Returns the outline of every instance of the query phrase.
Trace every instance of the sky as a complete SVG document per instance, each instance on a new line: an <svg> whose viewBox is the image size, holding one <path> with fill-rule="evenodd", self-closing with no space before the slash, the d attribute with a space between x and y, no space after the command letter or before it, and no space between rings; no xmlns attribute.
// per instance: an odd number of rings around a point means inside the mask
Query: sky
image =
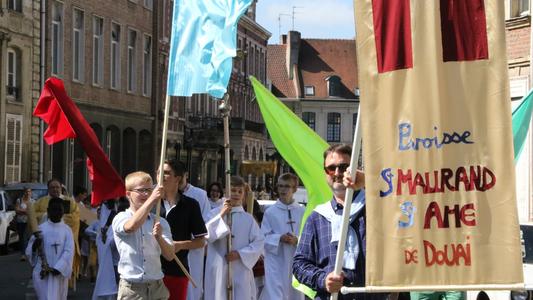
<svg viewBox="0 0 533 300"><path fill-rule="evenodd" d="M256 21L262 26L271 32L272 36L269 41L270 44L278 44L280 35L279 24L281 24L281 34L285 34L292 29L292 15L293 7L295 7L294 22L294 30L298 31L302 34L302 38L319 38L342 39L350 39L355 37L354 13L353 6L353 0L258 0L256 15ZM281 19L280 23L277 19Z"/></svg>

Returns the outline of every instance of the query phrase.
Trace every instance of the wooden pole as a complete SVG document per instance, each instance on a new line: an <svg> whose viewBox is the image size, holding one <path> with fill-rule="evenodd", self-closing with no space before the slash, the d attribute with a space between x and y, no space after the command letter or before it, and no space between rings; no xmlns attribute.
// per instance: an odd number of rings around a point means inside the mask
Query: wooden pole
<svg viewBox="0 0 533 300"><path fill-rule="evenodd" d="M165 102L164 116L162 138L161 153L160 160L158 176L158 183L163 186L164 174L163 170L166 154L166 150L168 130L168 123L170 107L170 97L167 93L166 97ZM175 261L194 287L197 288L196 282L194 281L192 277L178 258L174 252L173 257L174 261ZM156 207L156 222L160 222L160 211L161 201L158 201Z"/></svg>
<svg viewBox="0 0 533 300"><path fill-rule="evenodd" d="M342 271L343 262L344 258L345 245L346 241L349 222L350 212L354 190L350 188L347 188L345 196L344 203L343 216L342 214L343 221L341 229L341 235L339 240L336 258L334 271L336 275L340 275ZM355 176L357 172L358 161L360 153L361 147L361 135L360 122L361 116L360 112L361 110L359 105L355 130L352 148L352 154L350 163L351 175L352 183L355 179ZM333 293L331 296L331 300L337 300L338 296L338 293Z"/></svg>
<svg viewBox="0 0 533 300"><path fill-rule="evenodd" d="M225 161L226 195L226 199L231 199L231 169L230 150L229 127L229 118L231 110L231 107L228 102L229 98L228 94L226 94L223 101L219 107L219 110L223 118L224 132L224 139ZM233 300L233 282L232 275L231 262L228 261L227 291L227 300ZM227 224L230 229L230 233L227 239L227 253L230 253L232 250L232 234L231 230L232 226L232 216L231 212L227 214L226 221Z"/></svg>

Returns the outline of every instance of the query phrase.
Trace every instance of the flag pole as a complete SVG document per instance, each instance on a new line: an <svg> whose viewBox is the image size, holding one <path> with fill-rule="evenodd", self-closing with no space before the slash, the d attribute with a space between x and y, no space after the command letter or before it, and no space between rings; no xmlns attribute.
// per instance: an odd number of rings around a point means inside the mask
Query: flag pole
<svg viewBox="0 0 533 300"><path fill-rule="evenodd" d="M164 174L163 170L166 154L166 150L168 130L168 123L170 107L170 97L167 93L165 100L164 118L163 123L162 140L160 160L158 176L158 183L163 186ZM174 252L173 254L173 258L176 263L194 287L197 288L196 282L194 280L183 264L181 262ZM155 222L160 222L160 211L161 201L157 201L156 210Z"/></svg>
<svg viewBox="0 0 533 300"><path fill-rule="evenodd" d="M226 192L226 198L231 200L231 185L230 150L229 127L229 118L231 110L231 106L229 104L229 95L226 93L223 100L219 107L219 110L223 118L225 161L225 170ZM231 263L232 262L228 261L227 292L227 300L233 300L233 283L232 274ZM230 233L227 238L227 254L232 250L232 234L231 230L232 226L232 217L230 212L226 217L226 221L227 225L230 229Z"/></svg>
<svg viewBox="0 0 533 300"><path fill-rule="evenodd" d="M335 264L334 273L337 275L341 275L344 258L345 245L349 223L350 212L354 190L350 188L347 188L344 200L344 206L342 218L343 220L341 230L341 235L339 240ZM355 176L357 172L358 161L361 149L361 142L362 136L360 127L361 111L361 103L359 102L357 118L352 148L352 152L350 164L351 175L352 183L355 179ZM330 300L337 300L338 296L338 293L332 293Z"/></svg>

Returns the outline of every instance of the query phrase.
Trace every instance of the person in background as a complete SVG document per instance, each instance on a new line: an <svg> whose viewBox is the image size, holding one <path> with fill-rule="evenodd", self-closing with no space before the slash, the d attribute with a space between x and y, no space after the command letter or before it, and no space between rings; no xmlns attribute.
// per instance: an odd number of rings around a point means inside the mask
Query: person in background
<svg viewBox="0 0 533 300"><path fill-rule="evenodd" d="M19 238L19 246L21 250L21 256L20 260L25 262L26 258L24 254L29 236L28 224L28 209L32 204L34 200L32 198L32 192L31 188L25 188L22 197L16 200L16 204L15 208L16 216L17 231Z"/></svg>
<svg viewBox="0 0 533 300"><path fill-rule="evenodd" d="M208 232L208 244L205 283L205 300L231 300L226 298L228 274L228 262L231 263L233 294L235 299L256 299L257 291L252 270L263 251L264 238L254 217L245 211L242 206L245 193L245 181L240 177L234 175L231 179L231 197L224 202L223 206L213 209L210 213L210 220L206 225ZM228 253L227 244L228 234L232 240L232 249ZM229 225L227 216L231 214L231 222Z"/></svg>
<svg viewBox="0 0 533 300"><path fill-rule="evenodd" d="M292 274L291 270L293 258L297 245L301 222L305 209L296 202L293 198L293 194L296 192L298 184L298 178L295 174L285 173L278 178L277 185L279 197L275 204L268 208L264 215L262 223L261 230L265 235L265 285L260 300L278 299L281 300L304 300L304 295L292 287Z"/></svg>
<svg viewBox="0 0 533 300"><path fill-rule="evenodd" d="M80 211L80 216L79 235L78 242L80 246L80 253L81 257L80 266L80 272L82 276L87 276L88 258L90 254L90 243L89 239L86 235L85 232L88 226L90 225L88 220L86 220L81 216L86 214L85 210L89 209L84 202L88 195L87 189L77 185L74 189L74 200L78 206L78 208Z"/></svg>
<svg viewBox="0 0 533 300"><path fill-rule="evenodd" d="M48 191L48 195L42 197L32 204L30 210L30 214L34 220L29 220L30 224L38 224L46 221L45 216L47 212L48 203L51 198L60 198L63 202L63 222L71 228L74 239L74 258L72 268L72 276L69 282L69 287L74 287L79 274L81 257L80 256L80 251L78 239L80 223L80 212L79 207L73 199L62 193L62 183L57 179L52 179L47 182ZM32 228L32 232L37 229Z"/></svg>
<svg viewBox="0 0 533 300"><path fill-rule="evenodd" d="M188 285L187 300L201 300L203 293L204 267L205 247L192 249L188 252L188 258L190 270L190 274L198 286L195 288L190 281ZM206 191L189 183L188 180L189 172L182 163L178 161L177 163L183 165L184 173L180 182L179 189L182 193L184 195L197 201L199 205L204 222L207 222L207 217L211 209Z"/></svg>
<svg viewBox="0 0 533 300"><path fill-rule="evenodd" d="M66 300L68 292L68 281L72 274L72 270L74 251L74 238L71 230L62 220L64 207L62 198L52 197L47 203L47 221L40 225L37 232L30 240L26 249L26 253L33 268L32 278L35 291L39 300L51 299Z"/></svg>
<svg viewBox="0 0 533 300"><path fill-rule="evenodd" d="M223 194L223 190L222 185L218 182L213 182L208 186L207 193L209 198L209 202L211 209L213 209L222 205L224 201L222 198Z"/></svg>
<svg viewBox="0 0 533 300"><path fill-rule="evenodd" d="M117 274L115 271L115 267L118 263L119 255L115 243L111 223L116 214L110 214L103 228L99 225L102 224L96 219L87 230L87 234L93 237L97 246L98 260L98 271L92 298L94 300L111 300L116 299L118 291L118 278L116 278Z"/></svg>
<svg viewBox="0 0 533 300"><path fill-rule="evenodd" d="M162 205L165 208L163 216L169 224L172 236L174 251L180 261L186 269L190 269L188 258L188 254L190 250L195 249L204 248L205 242L205 236L207 233L199 205L197 201L182 194L178 189L180 183L184 174L184 165L174 160L167 160L163 166L163 175L164 197ZM169 291L170 295L169 300L186 300L189 281L184 273L174 261L167 261L161 259L164 276L163 280Z"/></svg>

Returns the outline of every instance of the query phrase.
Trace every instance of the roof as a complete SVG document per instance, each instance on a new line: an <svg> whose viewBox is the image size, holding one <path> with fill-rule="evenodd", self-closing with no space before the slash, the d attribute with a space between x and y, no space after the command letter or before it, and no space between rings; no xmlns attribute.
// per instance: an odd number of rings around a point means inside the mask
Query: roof
<svg viewBox="0 0 533 300"><path fill-rule="evenodd" d="M300 94L307 99L317 99L336 98L355 99L354 89L358 87L356 49L355 40L325 39L301 39L298 60L298 74ZM295 90L295 81L288 78L286 66L286 57L287 45L284 44L280 45L269 45L267 66L268 76L272 83L273 92L277 97L291 98L295 98L297 94ZM334 75L340 77L341 81L341 85L339 97L329 97L327 87L327 78ZM315 92L314 96L304 96L304 86L313 86Z"/></svg>
<svg viewBox="0 0 533 300"><path fill-rule="evenodd" d="M287 45L268 45L267 52L267 76L272 82L272 91L275 96L287 98L296 98L296 93L292 80L289 80L287 71L286 66L286 53Z"/></svg>

